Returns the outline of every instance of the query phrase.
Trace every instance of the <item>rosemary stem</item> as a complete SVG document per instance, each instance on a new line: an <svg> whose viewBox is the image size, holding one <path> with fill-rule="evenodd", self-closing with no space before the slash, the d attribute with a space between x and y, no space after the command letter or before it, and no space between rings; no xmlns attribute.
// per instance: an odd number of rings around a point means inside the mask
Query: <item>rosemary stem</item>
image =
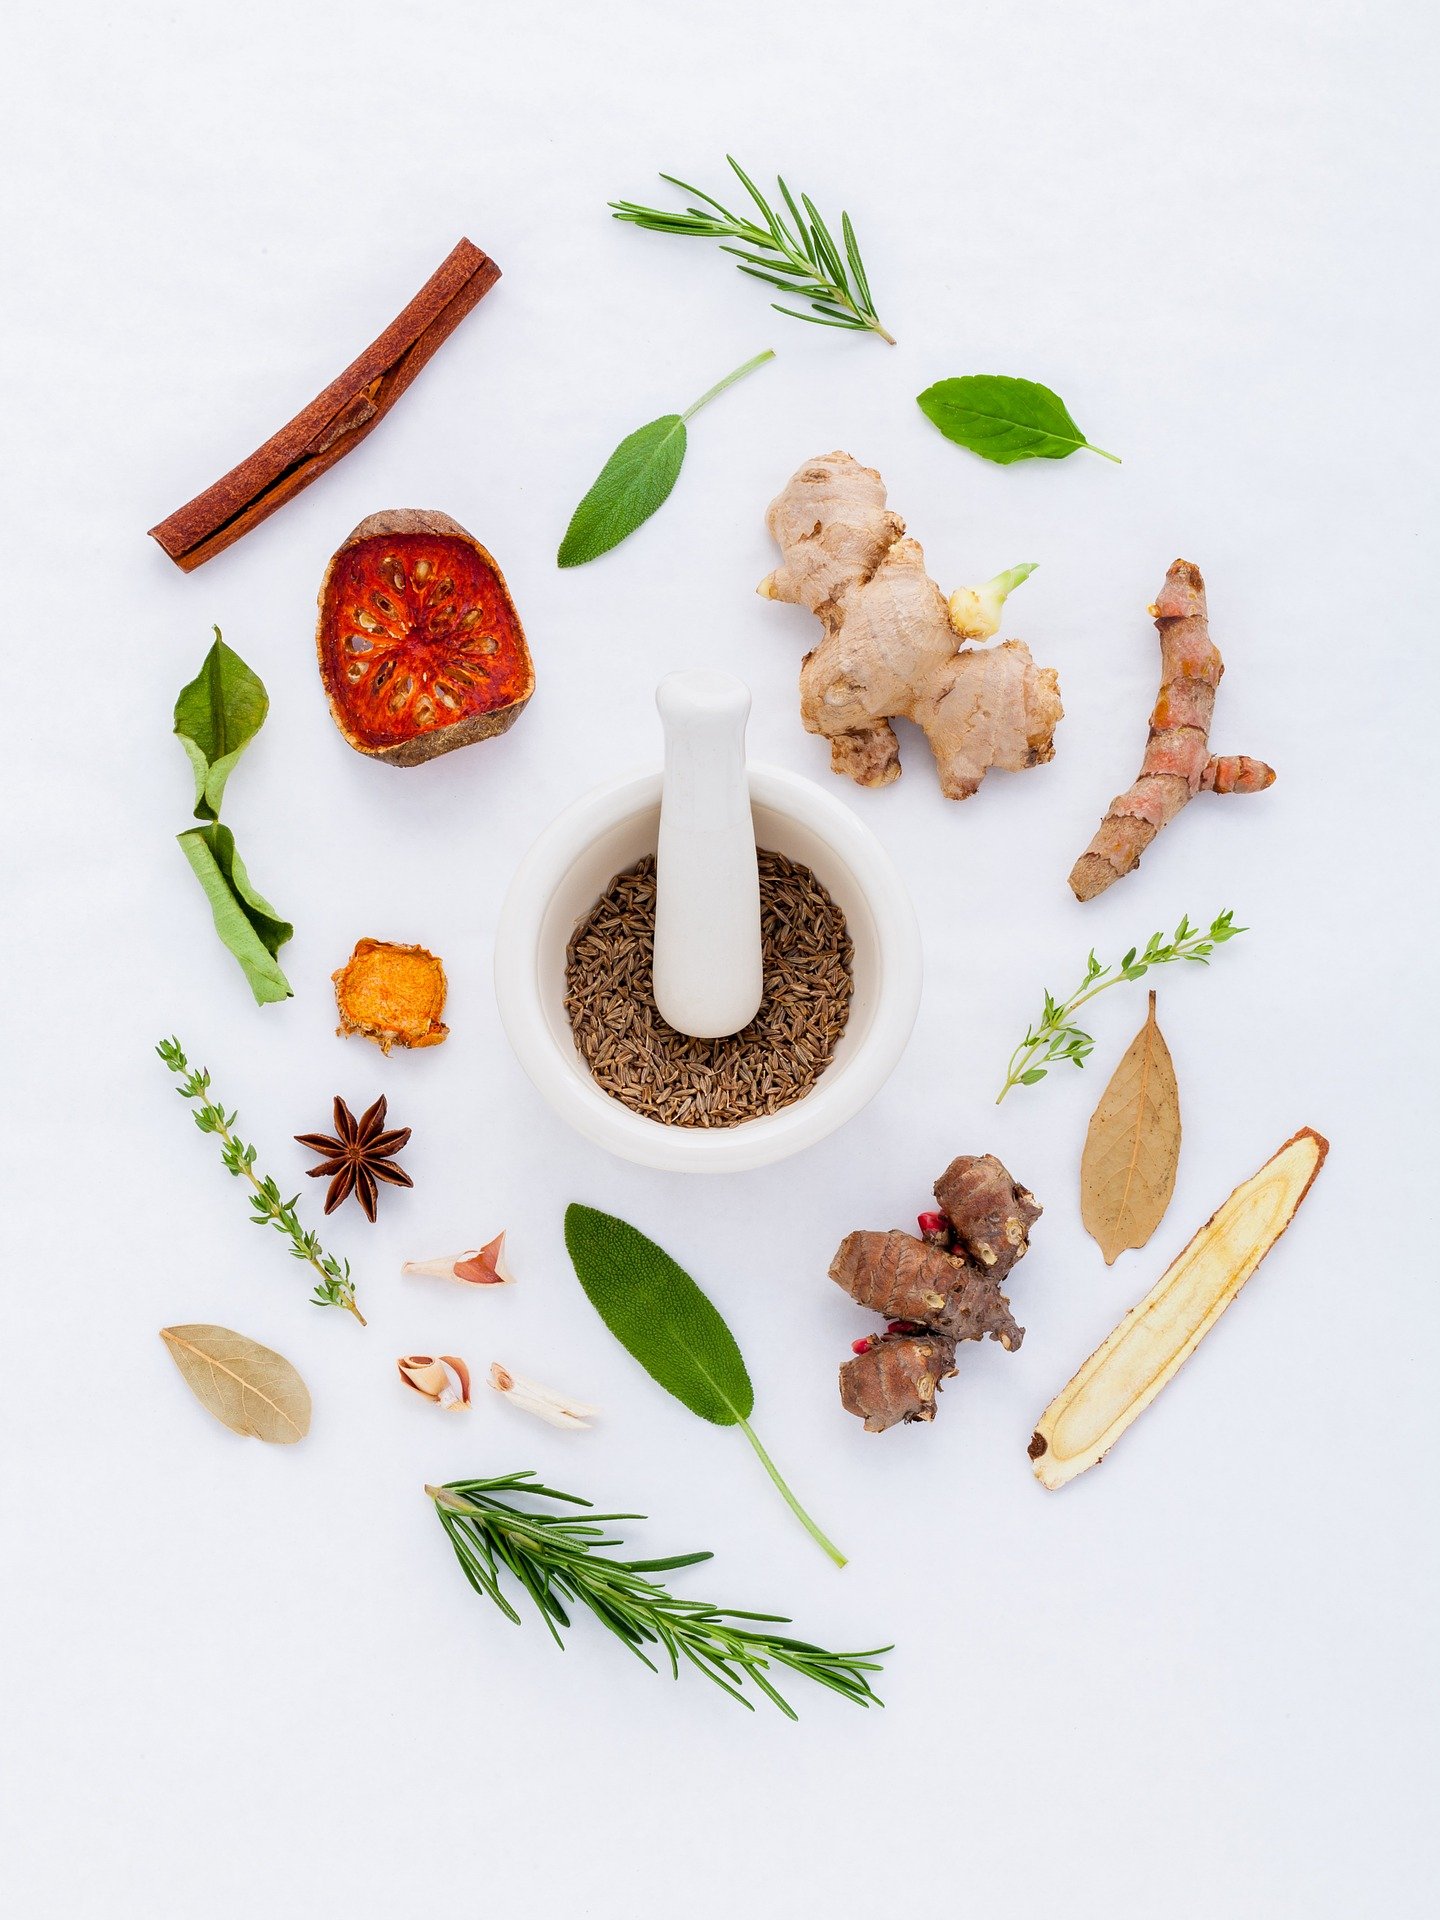
<svg viewBox="0 0 1440 1920"><path fill-rule="evenodd" d="M847 1563L847 1558L828 1538L800 1504L784 1480L754 1431L743 1417L738 1417L738 1424L768 1474L790 1508L811 1536L837 1567L843 1568Z"/></svg>
<svg viewBox="0 0 1440 1920"><path fill-rule="evenodd" d="M681 416L682 421L687 422L711 400L765 362L775 357L774 350L766 349L733 371L703 394Z"/></svg>

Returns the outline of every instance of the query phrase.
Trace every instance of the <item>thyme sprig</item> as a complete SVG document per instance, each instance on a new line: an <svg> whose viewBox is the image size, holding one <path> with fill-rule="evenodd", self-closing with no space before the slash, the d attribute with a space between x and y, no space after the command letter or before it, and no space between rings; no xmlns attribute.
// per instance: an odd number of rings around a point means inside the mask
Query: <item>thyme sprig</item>
<svg viewBox="0 0 1440 1920"><path fill-rule="evenodd" d="M1091 950L1084 979L1069 999L1058 1003L1047 988L1041 1020L1030 1028L1011 1056L1006 1078L995 1104L999 1104L1014 1086L1034 1084L1045 1077L1050 1067L1069 1061L1081 1069L1095 1045L1091 1036L1074 1023L1073 1015L1089 1000L1122 981L1140 980L1151 966L1182 960L1206 964L1215 948L1247 930L1233 925L1233 910L1225 910L1213 920L1207 932L1192 927L1184 916L1168 942L1160 932L1153 933L1143 950L1132 947L1117 966L1103 966Z"/></svg>
<svg viewBox="0 0 1440 1920"><path fill-rule="evenodd" d="M713 197L667 173L660 177L706 204L681 210L653 208L627 201L609 203L615 218L651 231L720 240L723 251L735 256L739 270L811 305L809 312L775 302L775 311L814 324L873 332L891 345L896 341L878 318L850 216L841 212L842 251L810 197L802 192L798 204L782 177L776 180L792 224L771 205L731 155L726 160L761 215L761 222L732 212Z"/></svg>
<svg viewBox="0 0 1440 1920"><path fill-rule="evenodd" d="M156 1052L172 1073L185 1076L176 1090L185 1100L200 1103L192 1117L200 1131L216 1135L222 1143L222 1161L233 1176L246 1179L253 1190L251 1199L253 1223L262 1226L270 1225L290 1238L292 1256L308 1263L319 1279L311 1298L314 1304L344 1308L363 1325L367 1323L356 1302L348 1261L338 1261L324 1250L316 1236L303 1228L295 1211L299 1196L285 1202L276 1183L270 1176L257 1176L254 1167L257 1149L237 1137L233 1130L239 1113L230 1112L208 1099L211 1081L208 1069L191 1069L177 1037L157 1043Z"/></svg>
<svg viewBox="0 0 1440 1920"><path fill-rule="evenodd" d="M606 1531L614 1522L645 1518L636 1514L570 1514L528 1510L506 1497L513 1494L589 1509L590 1501L543 1486L529 1470L498 1477L425 1487L469 1582L517 1625L522 1618L501 1588L502 1569L528 1591L557 1645L565 1647L561 1630L572 1625L565 1601L583 1604L652 1671L660 1670L644 1648L662 1648L676 1678L683 1658L751 1711L754 1704L741 1689L748 1680L792 1720L797 1715L766 1674L774 1666L787 1668L863 1706L882 1704L866 1678L889 1648L837 1654L772 1630L789 1623L786 1616L738 1611L676 1596L648 1575L685 1567L713 1558L705 1550L650 1560L620 1560L598 1550L624 1544Z"/></svg>

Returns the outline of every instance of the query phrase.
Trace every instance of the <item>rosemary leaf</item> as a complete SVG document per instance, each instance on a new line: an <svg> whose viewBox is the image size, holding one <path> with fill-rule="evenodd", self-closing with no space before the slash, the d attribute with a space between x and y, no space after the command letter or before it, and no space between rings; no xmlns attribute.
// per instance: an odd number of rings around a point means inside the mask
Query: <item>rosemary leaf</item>
<svg viewBox="0 0 1440 1920"><path fill-rule="evenodd" d="M860 1706L882 1705L869 1682L888 1646L857 1652L834 1652L769 1629L789 1624L787 1616L730 1609L680 1597L647 1575L712 1558L706 1551L650 1560L613 1559L598 1549L624 1544L604 1532L614 1521L644 1518L633 1514L589 1514L590 1502L541 1484L529 1470L506 1475L425 1487L469 1584L518 1624L520 1617L500 1587L501 1565L530 1595L558 1646L570 1621L557 1594L583 1605L651 1671L660 1671L645 1649L662 1646L673 1678L685 1660L748 1710L754 1705L743 1689L749 1683L793 1721L797 1716L770 1676L781 1667L825 1686ZM514 1496L586 1509L587 1516L517 1506Z"/></svg>
<svg viewBox="0 0 1440 1920"><path fill-rule="evenodd" d="M793 226L787 223L735 159L727 155L728 163L759 215L759 220L735 214L712 196L666 173L659 177L705 204L684 210L654 208L623 200L608 203L615 218L649 231L716 240L737 259L739 270L812 302L813 312L773 303L776 311L811 323L867 331L894 345L894 337L879 320L852 221L846 211L841 214L843 253L811 198L802 192L798 205L783 178L776 181Z"/></svg>

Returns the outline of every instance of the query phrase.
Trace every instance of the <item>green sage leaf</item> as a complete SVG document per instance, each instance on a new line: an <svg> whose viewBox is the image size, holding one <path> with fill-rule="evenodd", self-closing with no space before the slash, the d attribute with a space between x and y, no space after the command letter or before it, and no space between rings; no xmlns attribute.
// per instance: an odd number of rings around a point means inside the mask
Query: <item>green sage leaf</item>
<svg viewBox="0 0 1440 1920"><path fill-rule="evenodd" d="M570 1204L565 1215L565 1241L580 1284L613 1335L660 1385L700 1417L720 1426L745 1423L753 1409L753 1387L737 1343L715 1306L689 1275L655 1243L622 1220L582 1205Z"/></svg>
<svg viewBox="0 0 1440 1920"><path fill-rule="evenodd" d="M1050 388L1024 379L995 375L970 375L939 381L916 397L920 408L947 438L993 462L1006 465L1029 458L1063 459L1082 447L1118 464L1118 457L1092 445L1078 427L1062 400Z"/></svg>
<svg viewBox="0 0 1440 1920"><path fill-rule="evenodd" d="M621 441L574 512L556 557L561 568L586 563L617 546L657 511L674 489L687 449L687 430L682 416L674 412L655 419Z"/></svg>
<svg viewBox="0 0 1440 1920"><path fill-rule="evenodd" d="M210 904L217 934L241 965L258 1005L283 1000L293 992L277 961L278 949L293 937L293 925L279 918L274 908L255 890L235 847L233 834L223 825L216 823L182 832L177 839Z"/></svg>
<svg viewBox="0 0 1440 1920"><path fill-rule="evenodd" d="M243 751L259 731L268 713L268 697L263 683L238 654L224 644L217 625L213 643L195 679L182 688L174 707L174 730L192 763L196 788L194 817L212 822L218 819L226 781Z"/></svg>

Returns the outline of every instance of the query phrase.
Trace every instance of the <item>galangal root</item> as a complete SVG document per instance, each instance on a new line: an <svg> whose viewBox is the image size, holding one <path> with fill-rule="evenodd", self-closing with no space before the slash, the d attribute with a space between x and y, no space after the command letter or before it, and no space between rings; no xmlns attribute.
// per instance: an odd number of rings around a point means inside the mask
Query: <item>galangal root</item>
<svg viewBox="0 0 1440 1920"><path fill-rule="evenodd" d="M1237 1187L1138 1305L1134 1307L1048 1407L1028 1446L1036 1475L1047 1488L1058 1489L1097 1463L1175 1375L1288 1227L1325 1160L1329 1143L1308 1127L1294 1136L1254 1175Z"/></svg>
<svg viewBox="0 0 1440 1920"><path fill-rule="evenodd" d="M954 1376L956 1344L989 1336L1011 1352L1021 1344L1024 1331L1014 1320L1001 1283L1028 1248L1028 1230L1042 1210L1028 1191L1016 1184L998 1158L989 1155L957 1157L935 1185L940 1212L919 1215L920 1237L899 1230L854 1232L842 1242L828 1273L856 1302L888 1318L887 1332L855 1341L854 1356L840 1368L841 1403L875 1433L904 1422L933 1421L941 1380Z"/></svg>
<svg viewBox="0 0 1440 1920"><path fill-rule="evenodd" d="M1014 639L984 650L966 644L996 634L1005 598L1033 569L1019 566L978 588L961 588L947 602L926 571L922 547L905 536L905 522L886 508L886 490L879 473L839 450L803 465L767 510L766 524L782 550L782 562L757 589L768 598L805 606L822 621L824 637L803 663L800 682L802 720L807 730L831 741L832 769L867 787L887 786L900 775L899 745L890 721L898 716L914 721L928 736L946 797L964 800L975 793L988 769L1021 770L1052 759L1054 730L1063 713L1055 671L1036 666L1026 645Z"/></svg>
<svg viewBox="0 0 1440 1920"><path fill-rule="evenodd" d="M1159 598L1150 609L1161 639L1162 675L1141 770L1134 784L1114 801L1086 851L1074 865L1068 881L1078 901L1091 900L1133 869L1154 838L1198 792L1250 794L1269 788L1277 776L1267 764L1245 756L1211 756L1208 741L1217 689L1224 670L1223 659L1209 636L1205 586L1198 567L1178 558L1170 567Z"/></svg>

